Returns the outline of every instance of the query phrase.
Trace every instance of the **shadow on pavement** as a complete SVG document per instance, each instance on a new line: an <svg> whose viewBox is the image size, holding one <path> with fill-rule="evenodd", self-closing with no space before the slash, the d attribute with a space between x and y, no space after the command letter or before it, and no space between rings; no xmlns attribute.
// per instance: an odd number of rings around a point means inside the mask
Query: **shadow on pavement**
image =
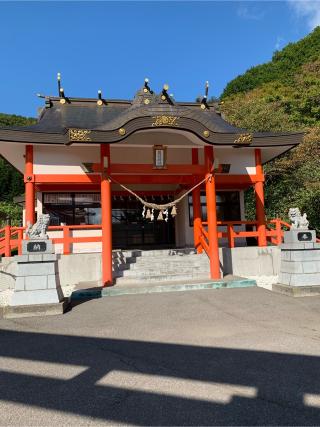
<svg viewBox="0 0 320 427"><path fill-rule="evenodd" d="M307 406L305 402L306 396L320 394L320 358L302 355L222 348L214 348L175 344L48 334L2 330L0 334L0 400L24 404L98 419L116 423L120 422L141 425L318 425L320 421L320 395L317 406ZM41 372L18 372L7 368L5 358L15 358L16 362L31 361L54 363L58 374L61 367L83 366L82 372L68 379L45 375ZM126 380L129 375L147 375L156 380L169 379L173 383L179 381L192 387L192 397L184 390L169 393L158 390L157 386L142 389ZM213 396L196 395L202 385L210 386L214 383L218 391ZM223 395L225 387L233 387L229 401L220 401L219 396L219 386ZM106 374L119 373L124 380L109 384ZM255 392L253 396L244 396L236 391L246 387L254 388Z"/></svg>

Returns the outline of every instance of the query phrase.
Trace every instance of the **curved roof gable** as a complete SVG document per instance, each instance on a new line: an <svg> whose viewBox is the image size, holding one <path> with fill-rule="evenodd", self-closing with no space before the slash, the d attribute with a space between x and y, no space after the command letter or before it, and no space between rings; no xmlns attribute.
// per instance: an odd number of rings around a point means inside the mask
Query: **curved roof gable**
<svg viewBox="0 0 320 427"><path fill-rule="evenodd" d="M45 105L37 123L31 126L0 129L0 140L5 141L40 143L66 144L77 142L115 143L126 138L131 134L139 130L161 127L172 127L192 132L207 143L217 145L237 145L262 147L267 146L290 146L297 145L302 139L303 133L284 133L280 134L268 133L252 133L227 123L213 107L206 104L205 100L200 103L178 103L164 90L158 95L151 91L146 84L145 87L138 91L132 101L118 100L87 99L60 97L46 97Z"/></svg>

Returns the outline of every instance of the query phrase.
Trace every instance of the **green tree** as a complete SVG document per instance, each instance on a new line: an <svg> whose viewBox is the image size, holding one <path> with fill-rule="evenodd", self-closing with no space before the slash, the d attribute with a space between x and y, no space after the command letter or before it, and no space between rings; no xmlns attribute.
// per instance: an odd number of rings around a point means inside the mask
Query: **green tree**
<svg viewBox="0 0 320 427"><path fill-rule="evenodd" d="M4 159L0 157L0 226L2 227L6 222L8 217L13 225L19 225L21 220L22 211L22 207L13 202L13 197L24 194L24 186L22 174L19 172ZM27 126L35 123L37 119L5 114L0 113L0 127L6 127Z"/></svg>

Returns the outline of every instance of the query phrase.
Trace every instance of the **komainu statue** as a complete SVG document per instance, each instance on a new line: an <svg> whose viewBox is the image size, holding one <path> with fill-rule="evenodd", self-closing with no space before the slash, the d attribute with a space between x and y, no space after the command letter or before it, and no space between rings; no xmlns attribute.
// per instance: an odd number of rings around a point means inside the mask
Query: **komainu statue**
<svg viewBox="0 0 320 427"><path fill-rule="evenodd" d="M299 209L300 208L290 208L289 211L288 215L291 222L291 228L294 229L308 229L309 225L309 221L307 220L307 216L305 212L301 217L301 213Z"/></svg>
<svg viewBox="0 0 320 427"><path fill-rule="evenodd" d="M48 214L44 214L40 215L36 223L32 225L29 222L26 229L26 234L29 238L30 239L48 239L49 237L47 234L47 232L50 220L50 215Z"/></svg>

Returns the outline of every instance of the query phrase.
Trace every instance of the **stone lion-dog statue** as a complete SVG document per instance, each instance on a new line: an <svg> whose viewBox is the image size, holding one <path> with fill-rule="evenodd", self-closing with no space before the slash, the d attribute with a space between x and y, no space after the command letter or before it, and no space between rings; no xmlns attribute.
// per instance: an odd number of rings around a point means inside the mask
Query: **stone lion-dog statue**
<svg viewBox="0 0 320 427"><path fill-rule="evenodd" d="M309 225L309 221L307 220L307 216L305 212L302 216L299 208L290 208L288 214L289 218L291 222L291 228L294 229L308 229Z"/></svg>
<svg viewBox="0 0 320 427"><path fill-rule="evenodd" d="M40 215L36 223L32 225L33 224L27 223L26 234L29 239L49 239L47 232L50 220L50 215L48 214L44 214Z"/></svg>

